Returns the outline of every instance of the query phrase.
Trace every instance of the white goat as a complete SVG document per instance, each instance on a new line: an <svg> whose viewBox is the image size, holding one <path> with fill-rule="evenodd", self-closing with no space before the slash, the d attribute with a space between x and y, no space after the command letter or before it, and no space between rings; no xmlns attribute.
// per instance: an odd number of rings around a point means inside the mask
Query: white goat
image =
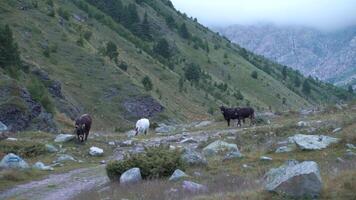
<svg viewBox="0 0 356 200"><path fill-rule="evenodd" d="M136 129L135 127L136 134L134 135L137 135L139 133L145 133L145 135L146 135L149 129L149 124L150 126L149 120L145 118L141 118L143 119L138 120L136 124Z"/></svg>

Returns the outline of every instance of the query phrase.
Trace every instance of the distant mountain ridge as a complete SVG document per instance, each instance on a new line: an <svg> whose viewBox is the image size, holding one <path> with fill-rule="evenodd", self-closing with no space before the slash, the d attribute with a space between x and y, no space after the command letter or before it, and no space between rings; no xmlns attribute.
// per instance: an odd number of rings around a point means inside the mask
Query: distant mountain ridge
<svg viewBox="0 0 356 200"><path fill-rule="evenodd" d="M337 85L345 85L352 84L356 87L356 26L351 26L341 30L326 32L307 27L297 26L278 26L271 24L259 24L257 25L234 25L227 27L214 29L234 42L253 52L264 56L277 62L297 69L307 76L311 75L322 80L328 81Z"/></svg>

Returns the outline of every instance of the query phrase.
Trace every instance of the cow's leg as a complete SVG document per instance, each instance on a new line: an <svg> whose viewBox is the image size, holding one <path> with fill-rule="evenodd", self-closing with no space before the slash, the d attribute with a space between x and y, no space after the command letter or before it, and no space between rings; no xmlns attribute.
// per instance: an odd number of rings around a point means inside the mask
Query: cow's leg
<svg viewBox="0 0 356 200"><path fill-rule="evenodd" d="M89 134L89 131L85 133L85 140L86 142Z"/></svg>

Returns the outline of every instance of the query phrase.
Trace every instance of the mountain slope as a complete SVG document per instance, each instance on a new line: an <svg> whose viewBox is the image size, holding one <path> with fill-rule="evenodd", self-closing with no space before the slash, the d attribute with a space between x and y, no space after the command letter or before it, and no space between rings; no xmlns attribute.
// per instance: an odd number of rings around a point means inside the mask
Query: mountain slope
<svg viewBox="0 0 356 200"><path fill-rule="evenodd" d="M20 86L28 89L34 99L38 99L46 111L53 113L60 126L66 125L70 127L71 122L68 118L73 119L81 113L91 113L94 119L94 128L99 129L120 131L132 127L133 121L144 116L156 121L168 120L183 121L209 118L214 112L218 114L218 105L225 104L234 106L241 105L250 105L259 110L266 109L280 110L287 109L296 109L318 103L326 103L348 98L347 93L332 86L311 79L307 79L291 69L284 69L286 76L282 75L283 67L246 51L238 46L212 32L195 21L176 11L170 1L162 0L148 0L96 1L92 0L58 1L34 1L0 1L1 25L8 24L12 29L21 54L22 63L18 72L14 75L1 65L0 73L7 78L11 77ZM5 99L0 101L0 113L2 104L9 99ZM39 99L38 88L43 88ZM302 83L308 86L309 90L305 90ZM39 82L34 88L32 82ZM295 79L299 80L300 84L295 84ZM4 113L13 117L13 113Z"/></svg>
<svg viewBox="0 0 356 200"><path fill-rule="evenodd" d="M344 85L351 84L356 78L356 27L354 26L331 32L324 32L312 28L295 26L278 26L270 24L259 24L257 25L235 25L224 28L215 28L219 32L230 39L234 42L251 51L258 54L263 55L284 65L290 66L301 71L306 76L311 75L338 85Z"/></svg>

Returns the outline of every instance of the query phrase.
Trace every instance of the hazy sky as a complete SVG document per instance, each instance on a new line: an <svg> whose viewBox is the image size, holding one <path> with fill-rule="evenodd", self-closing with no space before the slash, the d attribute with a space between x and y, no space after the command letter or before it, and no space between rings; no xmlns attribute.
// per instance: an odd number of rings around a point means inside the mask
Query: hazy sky
<svg viewBox="0 0 356 200"><path fill-rule="evenodd" d="M356 24L356 0L172 0L175 7L179 10L186 13L190 16L196 17L202 23L209 26L227 25L236 24L252 24L258 22L271 22L277 24L288 25L293 24L310 26L323 29L333 29Z"/></svg>

